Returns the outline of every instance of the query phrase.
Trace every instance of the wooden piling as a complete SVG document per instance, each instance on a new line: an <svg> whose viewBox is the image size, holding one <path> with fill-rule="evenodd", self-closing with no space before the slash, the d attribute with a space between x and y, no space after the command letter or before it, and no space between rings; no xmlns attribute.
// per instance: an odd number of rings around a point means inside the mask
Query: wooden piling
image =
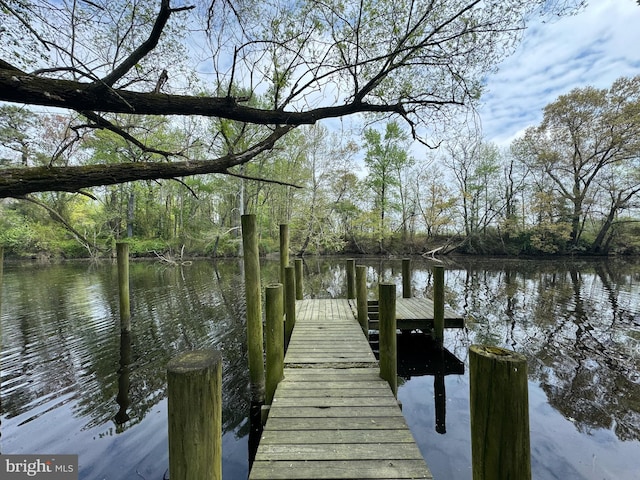
<svg viewBox="0 0 640 480"><path fill-rule="evenodd" d="M478 345L472 345L469 350L470 401L473 480L513 479L526 480L531 479L530 445L527 376L527 363L524 355L498 347Z"/></svg>
<svg viewBox="0 0 640 480"><path fill-rule="evenodd" d="M284 345L285 351L288 346L295 323L296 297L296 289L295 270L294 266L287 266L285 269L285 316L285 341Z"/></svg>
<svg viewBox="0 0 640 480"><path fill-rule="evenodd" d="M248 356L251 396L251 401L255 403L263 403L265 391L264 351L262 313L262 307L258 239L255 214L241 216L243 244L243 259L245 275L246 306L247 318L247 336Z"/></svg>
<svg viewBox="0 0 640 480"><path fill-rule="evenodd" d="M222 358L221 353L213 350L193 350L185 353L171 360L167 366L168 402L169 477L173 480L222 480Z"/></svg>
<svg viewBox="0 0 640 480"><path fill-rule="evenodd" d="M402 287L403 298L412 298L411 283L411 262L409 258L402 258L402 281L403 289Z"/></svg>
<svg viewBox="0 0 640 480"><path fill-rule="evenodd" d="M439 347L442 347L444 336L444 267L440 266L434 266L433 271L434 277L433 302L434 328L433 337Z"/></svg>
<svg viewBox="0 0 640 480"><path fill-rule="evenodd" d="M347 287L347 299L356 299L355 274L355 259L347 259L346 267Z"/></svg>
<svg viewBox="0 0 640 480"><path fill-rule="evenodd" d="M355 266L356 286L357 310L358 321L364 332L368 337L369 324L368 326L368 296L366 278L366 266L360 265Z"/></svg>
<svg viewBox="0 0 640 480"><path fill-rule="evenodd" d="M284 284L285 280L285 269L289 264L289 233L288 224L282 224L279 226L280 256L280 272L279 283Z"/></svg>
<svg viewBox="0 0 640 480"><path fill-rule="evenodd" d="M300 258L296 258L294 261L295 273L296 295L297 300L303 300L303 260Z"/></svg>
<svg viewBox="0 0 640 480"><path fill-rule="evenodd" d="M396 285L392 283L381 283L379 286L379 353L380 377L388 382L394 395L397 396L397 348L396 325Z"/></svg>
<svg viewBox="0 0 640 480"><path fill-rule="evenodd" d="M129 275L129 244L122 242L116 243L117 259L118 281L119 305L121 332L129 332L131 328L130 298Z"/></svg>
<svg viewBox="0 0 640 480"><path fill-rule="evenodd" d="M283 313L283 287L281 283L268 285L266 288L266 305L265 312L266 320L265 324L266 330L266 381L265 404L270 405L273 399L277 385L283 377L284 361L284 336Z"/></svg>
<svg viewBox="0 0 640 480"><path fill-rule="evenodd" d="M289 264L289 231L288 224L281 224L279 230L280 252L280 269L279 278L278 282L284 286L285 282L285 269ZM283 296L283 305L287 304L286 303L286 299L284 297L286 294L286 290L283 288L282 292Z"/></svg>

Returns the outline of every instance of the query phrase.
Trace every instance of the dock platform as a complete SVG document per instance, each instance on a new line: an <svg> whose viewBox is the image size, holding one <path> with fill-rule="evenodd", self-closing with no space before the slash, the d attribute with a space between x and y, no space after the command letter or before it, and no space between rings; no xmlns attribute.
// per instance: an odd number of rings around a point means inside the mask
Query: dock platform
<svg viewBox="0 0 640 480"><path fill-rule="evenodd" d="M301 300L296 302L296 322L284 361L284 378L278 385L250 474L249 479L433 479L430 472L405 421L396 399L387 383L379 377L379 365L347 299L327 299L323 300Z"/></svg>
<svg viewBox="0 0 640 480"><path fill-rule="evenodd" d="M396 316L397 328L401 330L413 330L418 329L426 333L434 328L434 320L433 301L426 298L396 298ZM445 306L444 313L444 329L459 329L464 328L464 318ZM378 320L377 301L369 301L369 328L373 330L378 330ZM351 300L353 307L356 305L355 300Z"/></svg>

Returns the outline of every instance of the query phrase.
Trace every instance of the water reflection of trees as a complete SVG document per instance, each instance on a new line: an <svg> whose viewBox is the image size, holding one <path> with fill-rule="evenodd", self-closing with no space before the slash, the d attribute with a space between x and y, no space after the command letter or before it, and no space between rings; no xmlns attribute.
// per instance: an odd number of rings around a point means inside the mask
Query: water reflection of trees
<svg viewBox="0 0 640 480"><path fill-rule="evenodd" d="M74 414L87 420L85 428L104 426L107 434L124 430L140 422L155 405L166 396L166 362L180 351L196 348L216 348L224 351L223 414L225 431L237 430L240 437L249 431L245 421L248 412L246 362L244 342L244 288L235 261L216 264L201 262L185 268L159 268L157 264L132 262L131 267L132 330L127 338L121 337L119 325L116 270L108 265L93 269L85 265L52 266L40 271L24 271L7 276L13 285L5 285L12 294L4 306L3 316L12 320L3 323L3 373L2 412L10 418L32 410L37 411L28 421L64 403L74 401ZM37 284L45 284L47 288L33 288Z"/></svg>
<svg viewBox="0 0 640 480"><path fill-rule="evenodd" d="M551 404L567 418L574 420L578 429L584 432L599 428L613 429L620 440L640 439L640 399L638 342L639 326L636 322L639 292L636 265L618 265L614 262L588 261L563 264L539 262L498 262L477 267L471 264L456 272L458 288L461 292L461 304L477 323L471 326L473 342L500 344L527 354L529 358L530 378L539 381Z"/></svg>

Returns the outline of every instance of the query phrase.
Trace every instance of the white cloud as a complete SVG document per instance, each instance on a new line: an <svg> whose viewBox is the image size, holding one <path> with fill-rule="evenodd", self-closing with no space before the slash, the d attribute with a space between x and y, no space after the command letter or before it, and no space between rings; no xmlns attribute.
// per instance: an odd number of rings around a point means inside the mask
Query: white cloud
<svg viewBox="0 0 640 480"><path fill-rule="evenodd" d="M586 9L574 16L563 18L551 23L533 22L525 32L523 40L516 52L499 66L499 71L487 79L487 91L483 98L483 105L480 111L485 139L506 146L529 126L539 123L542 118L542 108L572 89L589 85L599 88L607 88L619 77L640 75L640 6L633 0L594 0Z"/></svg>

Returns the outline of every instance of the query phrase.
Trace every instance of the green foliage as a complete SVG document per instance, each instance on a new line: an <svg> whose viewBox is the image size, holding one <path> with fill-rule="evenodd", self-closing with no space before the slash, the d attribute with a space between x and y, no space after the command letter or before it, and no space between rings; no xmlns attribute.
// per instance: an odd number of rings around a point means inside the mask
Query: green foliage
<svg viewBox="0 0 640 480"><path fill-rule="evenodd" d="M129 245L129 252L132 257L137 257L154 256L155 253L160 254L168 253L178 249L172 248L176 246L165 240L156 238L143 238L133 237L126 240Z"/></svg>
<svg viewBox="0 0 640 480"><path fill-rule="evenodd" d="M550 223L542 224L530 232L530 242L532 250L548 254L558 253L566 250L566 246L571 237L571 225L566 222L559 222L554 224Z"/></svg>
<svg viewBox="0 0 640 480"><path fill-rule="evenodd" d="M547 208L560 205L569 210L566 214L571 225L570 240L574 250L580 250L584 242L582 238L588 217L610 228L611 223L602 219L630 206L630 202L634 195L640 191L637 160L640 156L640 75L632 78L618 78L609 89L597 89L593 87L576 88L545 107L542 124L527 130L524 137L515 143L513 150L523 163L535 173L542 189L556 197L550 202L546 202ZM602 198L612 197L612 202L602 208ZM600 209L603 213L599 219L593 218L593 212ZM600 242L607 232L602 231L598 241ZM591 245L595 249L601 245Z"/></svg>

